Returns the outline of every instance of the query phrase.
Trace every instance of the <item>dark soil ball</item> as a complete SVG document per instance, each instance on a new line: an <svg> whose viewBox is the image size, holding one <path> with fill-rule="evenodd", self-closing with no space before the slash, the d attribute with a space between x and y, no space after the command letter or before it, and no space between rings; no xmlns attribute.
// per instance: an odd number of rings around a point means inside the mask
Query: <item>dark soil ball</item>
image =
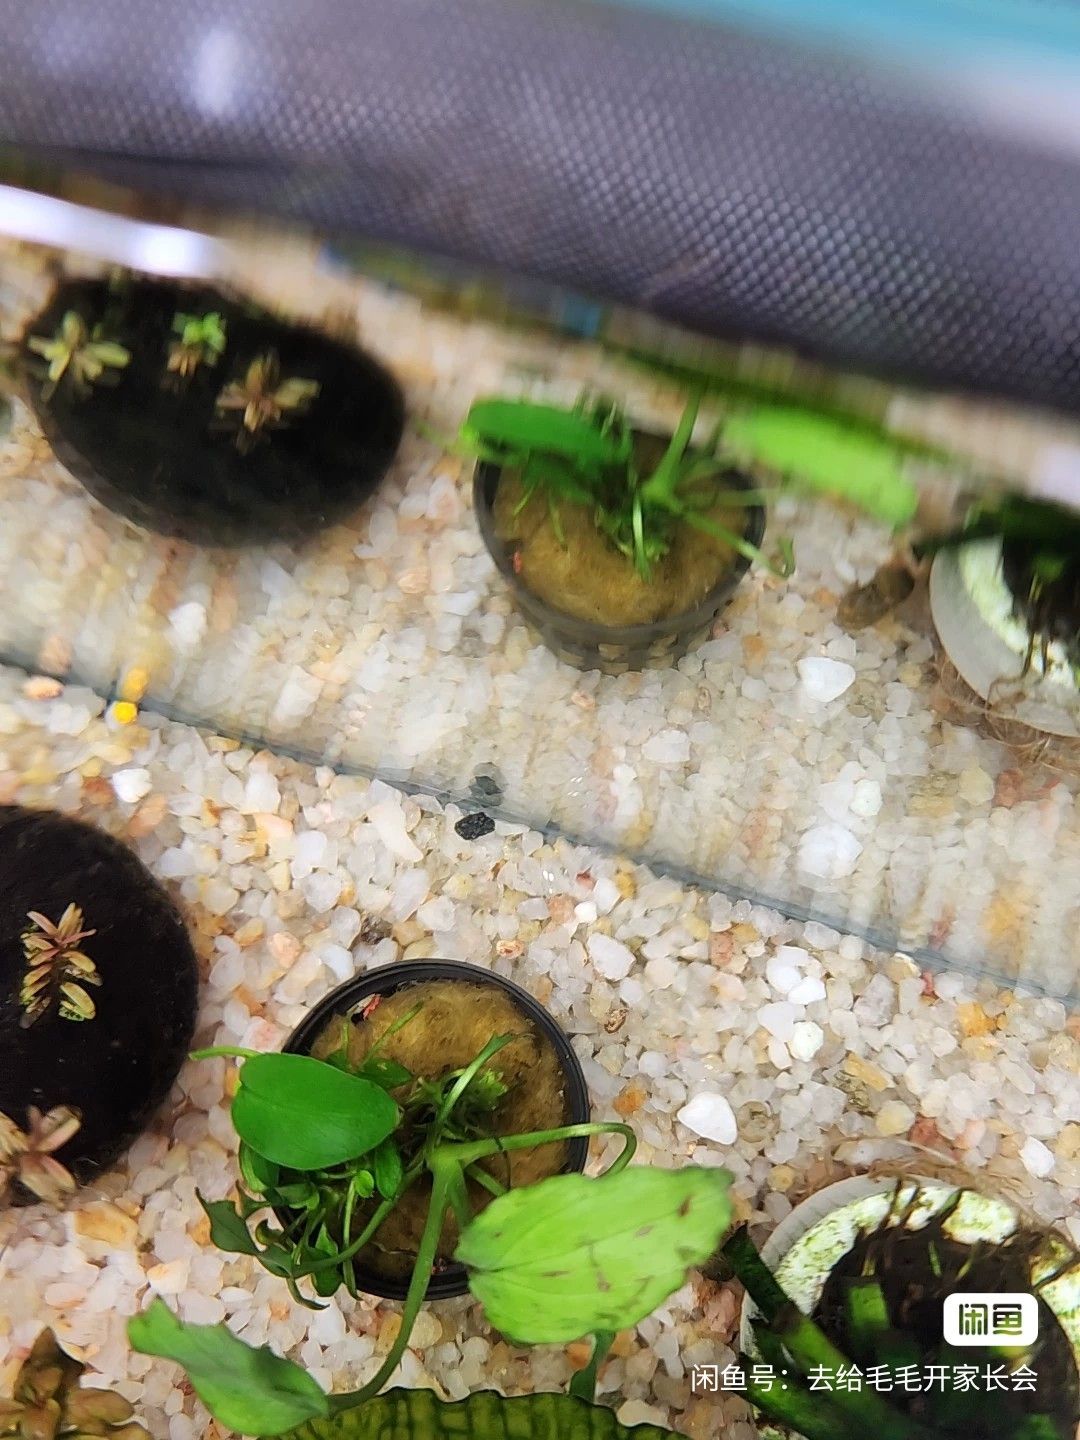
<svg viewBox="0 0 1080 1440"><path fill-rule="evenodd" d="M252 305L241 305L212 289L132 278L116 287L103 280L71 280L61 284L45 308L28 326L21 345L31 404L56 456L99 502L145 528L198 543L221 546L300 540L352 514L374 490L397 452L405 420L402 392L388 371L364 351L303 325L288 323ZM226 423L215 404L225 384L243 380L250 362L271 352L278 358L281 378L309 379L319 387L311 403L243 449L236 444L238 425ZM131 356L125 367L109 369L89 389L64 376L50 396L43 377L44 362L32 352L30 338L52 339L69 311L81 316L87 328L124 347ZM200 316L215 312L222 318L227 348L215 364L201 363L183 384L167 368L177 313Z"/></svg>
<svg viewBox="0 0 1080 1440"><path fill-rule="evenodd" d="M188 1049L194 1029L197 991L197 962L182 919L165 892L131 851L98 829L54 813L0 805L0 1111L25 1130L28 1105L44 1110L67 1105L81 1112L81 1127L55 1157L82 1182L115 1160L144 1127L171 1088ZM63 976L56 972L40 994L45 1003L30 1023L22 992L28 968L23 933L42 933L27 916L34 911L55 925L72 903L82 909L82 929L96 932L76 946L94 966L101 983L82 986L97 1010L92 1019L76 1020L61 1016Z"/></svg>

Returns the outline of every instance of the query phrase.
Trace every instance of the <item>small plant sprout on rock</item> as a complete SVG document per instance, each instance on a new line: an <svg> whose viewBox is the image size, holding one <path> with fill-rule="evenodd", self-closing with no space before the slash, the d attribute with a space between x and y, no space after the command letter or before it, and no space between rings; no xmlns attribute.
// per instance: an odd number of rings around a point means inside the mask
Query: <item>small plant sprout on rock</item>
<svg viewBox="0 0 1080 1440"><path fill-rule="evenodd" d="M188 381L201 365L209 367L216 364L226 349L226 324L220 313L212 312L199 316L177 311L172 324L173 333L179 337L170 344L166 370L180 382Z"/></svg>
<svg viewBox="0 0 1080 1440"><path fill-rule="evenodd" d="M378 1371L357 1391L328 1397L301 1368L264 1350L252 1350L223 1328L182 1324L159 1299L128 1324L133 1347L184 1364L193 1387L222 1424L253 1435L274 1435L310 1420L328 1421L327 1435L376 1436L388 1401L409 1407L398 1391L375 1401L404 1354L429 1284L445 1225L453 1219L458 1237L453 1255L494 1328L518 1343L561 1344L593 1336L593 1358L572 1382L572 1397L536 1397L539 1403L560 1402L563 1424L539 1433L567 1435L625 1434L605 1415L585 1429L600 1365L618 1331L639 1322L684 1283L688 1267L705 1262L729 1225L728 1174L715 1168L627 1168L636 1142L630 1128L617 1123L572 1124L521 1134L493 1134L491 1120L507 1090L498 1057L516 1037L500 1033L457 1071L425 1078L406 1071L383 1050L368 1049L359 1067L351 1062L346 1035L325 1061L310 1055L209 1051L243 1058L231 1116L240 1140L240 1203L204 1201L214 1242L223 1250L254 1255L299 1297L302 1280L326 1296L343 1283L353 1290L352 1261L413 1188L429 1196L398 1332ZM578 1136L621 1136L624 1148L599 1179L567 1172L507 1189L507 1158ZM450 1407L427 1398L434 1411L419 1430L429 1440L463 1432ZM499 1422L470 1425L467 1434L497 1437L507 1434L503 1397L482 1397ZM418 1005L394 1023L399 1029L415 1021ZM278 1216L278 1227L256 1217L268 1208ZM331 1419L368 1403L347 1422Z"/></svg>
<svg viewBox="0 0 1080 1440"><path fill-rule="evenodd" d="M31 1196L58 1207L76 1188L74 1178L53 1155L79 1130L80 1120L75 1110L65 1106L57 1107L44 1114L33 1105L29 1109L29 1129L24 1132L4 1113L0 1111L0 1206L4 1203L17 1181ZM0 1420L3 1414L0 1401Z"/></svg>
<svg viewBox="0 0 1080 1440"><path fill-rule="evenodd" d="M216 401L216 407L221 416L238 423L237 448L246 450L268 431L285 426L295 414L304 412L318 394L320 387L317 381L295 377L281 378L277 352L269 351L250 362L242 381L231 382L222 389Z"/></svg>
<svg viewBox="0 0 1080 1440"><path fill-rule="evenodd" d="M75 310L69 310L64 315L58 330L51 339L32 335L28 342L30 349L49 363L42 398L49 399L66 375L76 393L88 394L95 383L102 379L107 370L121 370L129 364L131 353L120 344L105 338L99 325L91 333L82 317Z"/></svg>
<svg viewBox="0 0 1080 1440"><path fill-rule="evenodd" d="M148 1440L148 1434L141 1425L132 1420L133 1407L120 1393L98 1388L82 1388L80 1382L85 1366L60 1348L52 1331L47 1329L40 1333L17 1375L11 1400L0 1398L0 1437L13 1437L17 1440L77 1440L81 1437L108 1437L112 1440Z"/></svg>
<svg viewBox="0 0 1080 1440"><path fill-rule="evenodd" d="M32 926L23 932L22 941L27 969L21 991L22 1017L19 1024L26 1029L47 1010L55 997L58 1001L60 1018L76 1021L93 1019L97 1011L85 985L100 986L102 982L94 962L77 947L97 933L94 929L84 929L82 909L73 903L68 905L56 925L42 914L32 911L27 914Z"/></svg>

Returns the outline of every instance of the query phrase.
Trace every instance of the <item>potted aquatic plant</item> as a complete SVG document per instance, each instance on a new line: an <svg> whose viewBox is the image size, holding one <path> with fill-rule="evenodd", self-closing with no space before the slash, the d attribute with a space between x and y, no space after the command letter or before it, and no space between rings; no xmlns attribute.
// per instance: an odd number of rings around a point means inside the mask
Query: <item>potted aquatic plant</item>
<svg viewBox="0 0 1080 1440"><path fill-rule="evenodd" d="M208 288L127 276L62 281L44 310L28 324L20 345L31 405L58 458L93 495L110 509L150 529L198 542L232 545L301 538L352 513L373 490L397 452L404 421L402 392L387 371L366 352L306 325L294 324Z"/></svg>
<svg viewBox="0 0 1080 1440"><path fill-rule="evenodd" d="M919 558L934 558L929 582L932 612L942 643L961 676L984 701L1014 710L1015 717L1039 729L1076 737L1080 706L1080 513L1052 502L1008 495L975 504L958 527L944 534L925 538L914 547Z"/></svg>
<svg viewBox="0 0 1080 1440"><path fill-rule="evenodd" d="M631 1130L619 1123L567 1122L567 1099L544 1052L551 1041L534 1022L538 1007L508 982L473 967L436 963L403 967L409 978L378 973L367 994L340 997L308 1025L301 1052L259 1055L243 1053L231 1118L241 1140L239 1203L204 1201L216 1245L255 1256L304 1300L300 1282L327 1296L341 1286L387 1289L385 1275L368 1284L373 1265L404 1258L409 1268L401 1327L378 1372L358 1391L327 1397L299 1367L242 1344L221 1327L185 1326L158 1302L128 1326L133 1346L183 1363L196 1390L222 1423L251 1434L274 1434L310 1419L327 1419L371 1402L395 1372L424 1299L467 1289L483 1303L490 1323L516 1342L560 1344L595 1336L592 1360L572 1386L578 1402L592 1399L598 1367L618 1330L639 1321L682 1283L688 1266L705 1261L729 1223L728 1175L716 1169L627 1168L636 1144ZM595 1135L621 1136L624 1149L599 1179L578 1174L585 1154L568 1157L566 1146ZM523 1131L504 1128L546 1111L546 1124ZM381 1433L360 1417L355 1435ZM552 1057L561 1070L570 1047Z"/></svg>
<svg viewBox="0 0 1080 1440"><path fill-rule="evenodd" d="M170 899L130 850L98 829L58 814L0 806L0 1053L0 1200L61 1202L76 1185L114 1161L169 1093L194 1031L197 978L196 961L185 927Z"/></svg>
<svg viewBox="0 0 1080 1440"><path fill-rule="evenodd" d="M744 1226L728 1236L721 1253L747 1292L742 1335L744 1357L725 1381L744 1392L771 1425L812 1440L842 1440L872 1434L883 1440L1073 1440L1080 1417L1080 1256L1060 1234L1023 1221L1012 1206L977 1191L933 1181L878 1181L857 1177L822 1190L790 1214L759 1255Z"/></svg>
<svg viewBox="0 0 1080 1440"><path fill-rule="evenodd" d="M476 512L484 541L527 619L556 653L577 666L615 672L674 661L707 632L753 561L781 576L790 573L794 560L789 542L782 541L773 560L760 550L765 521L763 497L720 456L718 434L696 448L691 442L698 411L697 397L688 402L675 433L667 438L634 430L620 408L609 400L580 401L574 408L497 398L475 402L460 430L454 448L479 460L473 489Z"/></svg>

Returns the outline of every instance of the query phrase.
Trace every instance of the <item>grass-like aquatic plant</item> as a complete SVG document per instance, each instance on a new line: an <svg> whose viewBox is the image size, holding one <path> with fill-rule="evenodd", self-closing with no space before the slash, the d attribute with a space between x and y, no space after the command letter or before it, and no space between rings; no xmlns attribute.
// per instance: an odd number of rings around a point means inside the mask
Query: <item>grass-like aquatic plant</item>
<svg viewBox="0 0 1080 1440"><path fill-rule="evenodd" d="M559 503L575 502L591 507L597 528L630 560L641 577L648 580L656 563L669 551L676 529L681 523L706 533L781 577L791 574L795 561L790 541L782 539L776 557L769 558L742 534L719 522L711 511L762 504L767 495L724 483L719 429L703 446L690 448L699 407L697 395L689 401L661 458L652 470L640 471L632 430L620 406L607 399L581 400L571 409L524 400L486 399L473 404L453 445L458 451L520 473L524 494L522 507L537 493L546 497L552 528L562 542Z"/></svg>

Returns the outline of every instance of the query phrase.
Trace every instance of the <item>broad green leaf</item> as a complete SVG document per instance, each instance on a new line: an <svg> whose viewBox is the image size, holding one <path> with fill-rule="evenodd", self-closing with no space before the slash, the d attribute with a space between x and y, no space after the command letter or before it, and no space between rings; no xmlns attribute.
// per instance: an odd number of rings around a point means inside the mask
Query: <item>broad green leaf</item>
<svg viewBox="0 0 1080 1440"><path fill-rule="evenodd" d="M247 1145L242 1142L239 1147L238 1160L242 1177L246 1185L253 1191L263 1194L276 1185L280 1177L280 1167L254 1151Z"/></svg>
<svg viewBox="0 0 1080 1440"><path fill-rule="evenodd" d="M366 1079L346 1073L305 1055L267 1054L247 1059L241 1068L239 1088L231 1106L232 1121L239 1137L261 1156L280 1165L303 1171L321 1169L345 1162L371 1150L393 1131L399 1119L398 1107L382 1088Z"/></svg>
<svg viewBox="0 0 1080 1440"><path fill-rule="evenodd" d="M625 447L616 437L603 434L598 427L583 416L557 406L523 401L489 399L476 402L469 412L463 429L481 443L521 451L533 450L560 455L583 465L616 464L626 457Z"/></svg>
<svg viewBox="0 0 1080 1440"><path fill-rule="evenodd" d="M386 1090L390 1090L407 1083L413 1079L413 1075L406 1067L395 1061L377 1056L370 1056L354 1073L368 1080Z"/></svg>
<svg viewBox="0 0 1080 1440"><path fill-rule="evenodd" d="M731 417L723 431L725 446L740 461L761 464L788 478L793 484L839 496L897 528L912 521L918 505L918 490L902 473L902 453L887 440L812 411L793 408L764 406Z"/></svg>
<svg viewBox="0 0 1080 1440"><path fill-rule="evenodd" d="M639 1322L683 1284L688 1266L703 1263L713 1252L730 1222L729 1175L722 1170L691 1167L668 1171L642 1167L595 1179L579 1175L558 1176L499 1197L463 1231L454 1258L468 1267L470 1290L483 1303L491 1325L521 1343L565 1343L595 1332L622 1330Z"/></svg>
<svg viewBox="0 0 1080 1440"><path fill-rule="evenodd" d="M197 1395L223 1426L252 1436L275 1435L330 1413L329 1399L309 1374L299 1366L274 1354L268 1347L253 1348L237 1338L223 1325L197 1325L181 1322L159 1298L128 1322L128 1338L134 1350L172 1360L183 1366Z"/></svg>
<svg viewBox="0 0 1080 1440"><path fill-rule="evenodd" d="M258 1249L242 1217L237 1211L232 1202L227 1200L208 1202L198 1191L197 1197L210 1222L212 1243L219 1249L226 1252L258 1255Z"/></svg>
<svg viewBox="0 0 1080 1440"><path fill-rule="evenodd" d="M395 1196L403 1178L403 1164L400 1152L392 1137L382 1142L373 1153L372 1160L375 1186L383 1197L389 1199Z"/></svg>
<svg viewBox="0 0 1080 1440"><path fill-rule="evenodd" d="M363 1406L303 1425L291 1434L288 1440L668 1440L671 1432L652 1425L628 1427L619 1424L612 1409L561 1394L545 1393L510 1399L492 1391L480 1391L459 1402L443 1402L427 1389L408 1390L394 1389L366 1402Z"/></svg>

